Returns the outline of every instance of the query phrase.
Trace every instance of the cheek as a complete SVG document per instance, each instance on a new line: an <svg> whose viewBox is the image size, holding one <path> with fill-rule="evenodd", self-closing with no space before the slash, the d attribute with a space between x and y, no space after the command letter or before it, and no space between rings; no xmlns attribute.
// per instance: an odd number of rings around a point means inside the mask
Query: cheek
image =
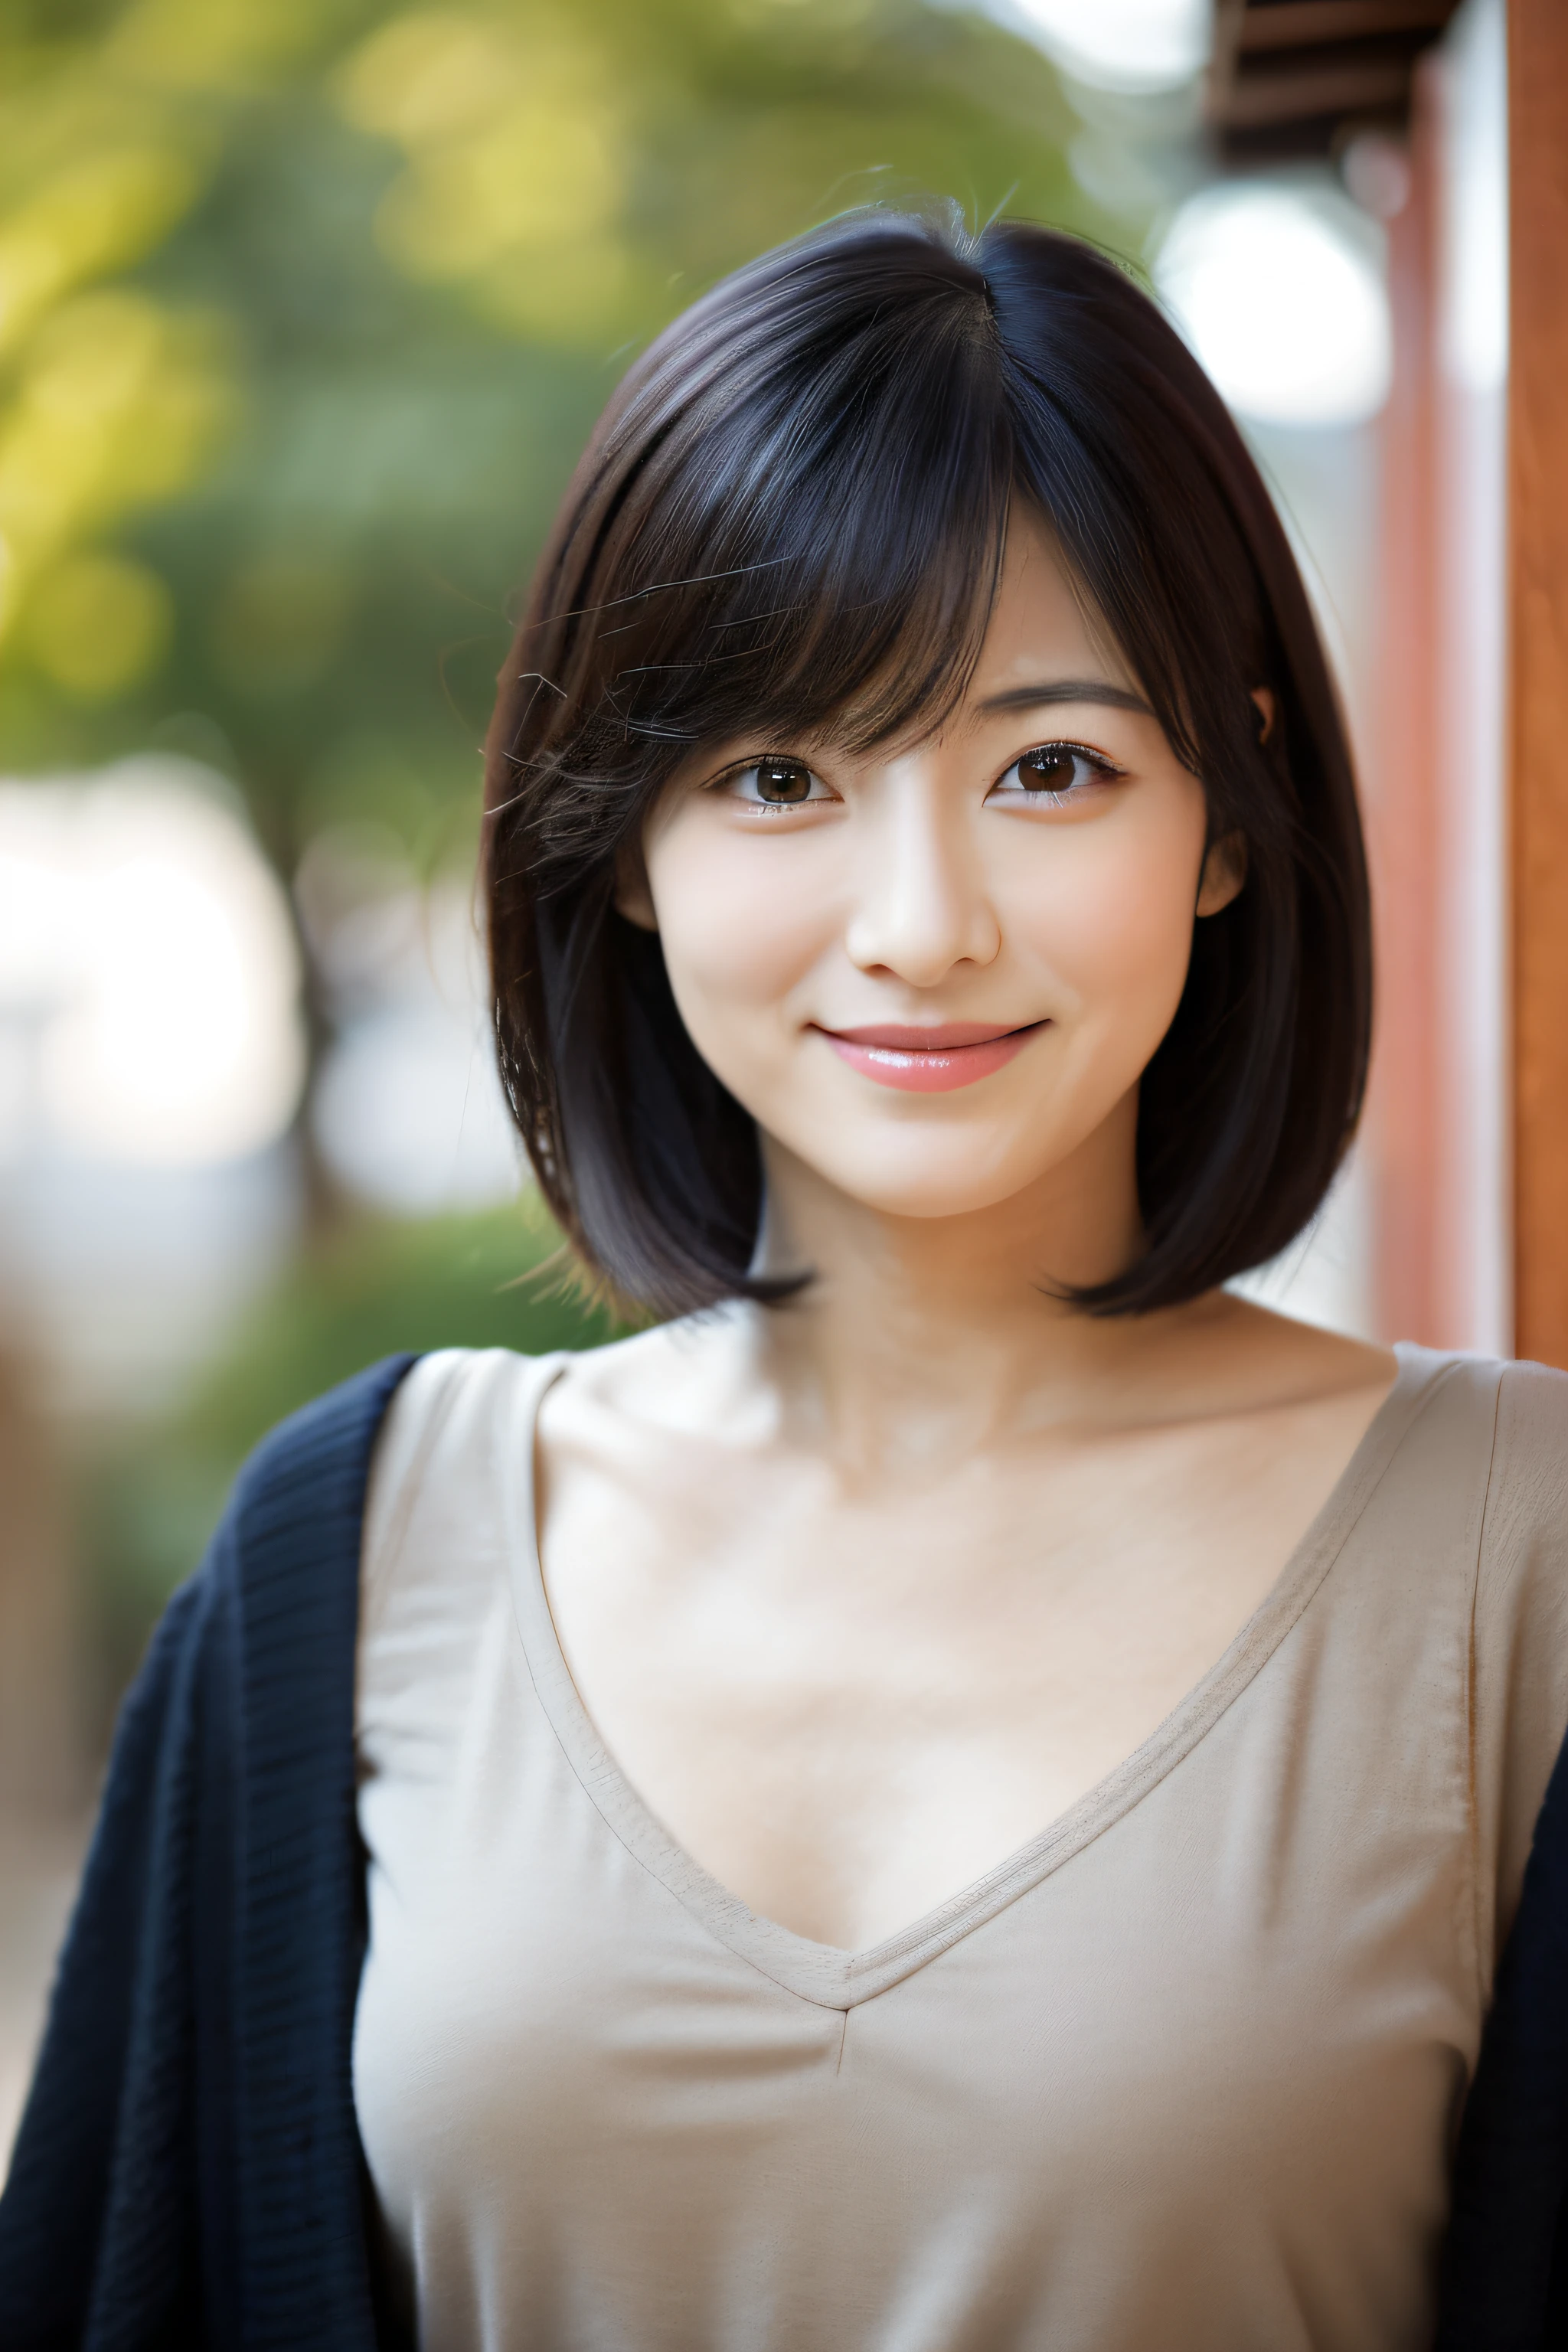
<svg viewBox="0 0 1568 2352"><path fill-rule="evenodd" d="M1156 823L1083 828L1075 839L1057 838L1066 853L1037 860L1032 889L1022 860L1009 887L1008 931L1026 954L1038 959L1075 999L1079 1015L1097 1027L1100 1018L1131 1022L1140 1034L1152 1024L1156 1042L1173 1015L1186 977L1204 837L1204 815L1177 806Z"/></svg>
<svg viewBox="0 0 1568 2352"><path fill-rule="evenodd" d="M710 1025L783 1001L811 968L833 933L827 877L816 871L809 836L771 844L677 822L648 849L647 868L665 958L677 1000L700 1045Z"/></svg>

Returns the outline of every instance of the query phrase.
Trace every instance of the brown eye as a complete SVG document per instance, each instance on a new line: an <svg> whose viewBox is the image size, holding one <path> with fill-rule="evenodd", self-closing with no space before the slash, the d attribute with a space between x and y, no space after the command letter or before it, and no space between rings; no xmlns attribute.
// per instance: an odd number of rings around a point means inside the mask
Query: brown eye
<svg viewBox="0 0 1568 2352"><path fill-rule="evenodd" d="M1065 745L1046 746L1024 755L1016 765L1020 783L1026 792L1053 791L1058 792L1070 789L1075 782L1075 772L1080 755Z"/></svg>
<svg viewBox="0 0 1568 2352"><path fill-rule="evenodd" d="M1035 747L1021 754L986 796L989 802L1055 809L1092 805L1098 788L1110 784L1123 772L1103 754L1080 744L1058 741Z"/></svg>
<svg viewBox="0 0 1568 2352"><path fill-rule="evenodd" d="M805 802L810 797L813 779L811 771L801 761L786 758L759 760L753 771L758 798L776 805Z"/></svg>
<svg viewBox="0 0 1568 2352"><path fill-rule="evenodd" d="M752 812L788 812L805 807L830 804L837 797L805 761L787 754L772 754L757 759L718 781L725 796Z"/></svg>

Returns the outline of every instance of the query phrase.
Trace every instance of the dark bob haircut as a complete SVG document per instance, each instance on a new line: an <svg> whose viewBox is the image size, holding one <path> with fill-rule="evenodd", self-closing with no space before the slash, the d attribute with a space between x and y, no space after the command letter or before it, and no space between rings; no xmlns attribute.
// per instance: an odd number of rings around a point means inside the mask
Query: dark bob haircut
<svg viewBox="0 0 1568 2352"><path fill-rule="evenodd" d="M1142 1083L1136 1153L1146 1247L1124 1274L1076 1297L1092 1312L1140 1312L1183 1302L1279 1253L1317 1211L1355 1127L1370 1035L1371 942L1364 857L1346 737L1301 580L1266 489L1215 391L1160 310L1110 262L1071 236L1009 220L971 235L956 218L868 212L805 236L728 278L667 329L616 390L570 488L505 669L487 749L486 882L500 1073L542 1188L580 1258L618 1297L662 1314L789 1287L751 1278L763 1184L754 1122L701 1061L677 1013L658 941L613 910L616 865L678 765L699 747L742 734L778 745L823 733L855 750L936 727L964 690L995 595L1010 501L1032 501L1131 667L1177 754L1205 785L1211 840L1238 830L1248 846L1247 884L1226 911L1196 922L1185 992ZM1266 740L1250 692L1265 685L1277 703Z"/></svg>

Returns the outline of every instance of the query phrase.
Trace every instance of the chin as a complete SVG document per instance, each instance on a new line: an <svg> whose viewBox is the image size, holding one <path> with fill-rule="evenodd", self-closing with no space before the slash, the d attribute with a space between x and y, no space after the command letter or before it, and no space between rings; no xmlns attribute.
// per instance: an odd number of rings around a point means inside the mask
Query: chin
<svg viewBox="0 0 1568 2352"><path fill-rule="evenodd" d="M847 1160L812 1162L818 1178L859 1204L883 1216L925 1220L956 1219L984 1212L1015 1197L1047 1171L1035 1164L999 1163L971 1152L957 1165L950 1153L927 1155L908 1148L908 1139L896 1154L879 1152Z"/></svg>

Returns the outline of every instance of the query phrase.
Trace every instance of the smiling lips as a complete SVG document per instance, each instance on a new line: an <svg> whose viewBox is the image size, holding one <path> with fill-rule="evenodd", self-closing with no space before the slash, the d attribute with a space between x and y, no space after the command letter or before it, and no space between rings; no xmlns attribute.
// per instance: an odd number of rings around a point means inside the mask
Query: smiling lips
<svg viewBox="0 0 1568 2352"><path fill-rule="evenodd" d="M877 1025L820 1032L842 1060L879 1084L905 1091L942 1093L968 1086L1003 1067L1046 1023L1040 1022L1016 1028L1002 1028L993 1024L958 1023L927 1026Z"/></svg>

